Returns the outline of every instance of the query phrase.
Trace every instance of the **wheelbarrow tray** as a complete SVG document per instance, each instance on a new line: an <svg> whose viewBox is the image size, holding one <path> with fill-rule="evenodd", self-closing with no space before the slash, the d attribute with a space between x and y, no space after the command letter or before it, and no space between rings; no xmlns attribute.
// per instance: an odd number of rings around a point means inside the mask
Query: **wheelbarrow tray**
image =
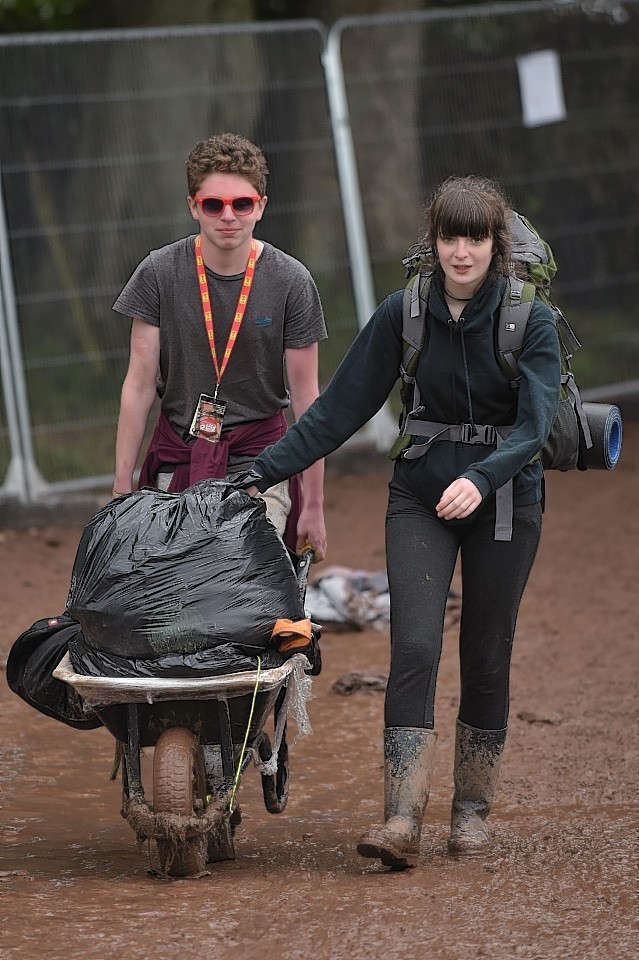
<svg viewBox="0 0 639 960"><path fill-rule="evenodd" d="M169 727L181 726L196 732L203 743L220 743L220 706L224 705L224 712L230 720L232 743L243 743L248 731L249 742L258 735L272 710L283 686L301 661L307 666L307 658L298 653L279 667L261 671L246 671L207 678L127 678L93 677L75 673L68 651L53 672L53 676L71 685L95 712L115 738L126 744L128 733L128 704L137 704L140 740L140 747L154 746L161 734Z"/></svg>

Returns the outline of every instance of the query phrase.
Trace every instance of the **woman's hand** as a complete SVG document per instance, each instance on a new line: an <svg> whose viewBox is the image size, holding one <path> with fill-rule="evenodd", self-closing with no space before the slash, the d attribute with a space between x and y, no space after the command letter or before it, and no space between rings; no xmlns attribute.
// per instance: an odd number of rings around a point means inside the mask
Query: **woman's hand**
<svg viewBox="0 0 639 960"><path fill-rule="evenodd" d="M467 478L461 477L452 482L444 491L436 507L438 517L445 520L462 519L473 513L482 502L482 496L475 484Z"/></svg>

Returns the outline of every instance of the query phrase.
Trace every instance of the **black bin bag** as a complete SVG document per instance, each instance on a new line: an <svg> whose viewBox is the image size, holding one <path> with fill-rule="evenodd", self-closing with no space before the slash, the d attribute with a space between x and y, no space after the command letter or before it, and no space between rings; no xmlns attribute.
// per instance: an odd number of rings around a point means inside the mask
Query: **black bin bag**
<svg viewBox="0 0 639 960"><path fill-rule="evenodd" d="M75 559L67 605L68 613L81 624L83 636L69 648L73 664L83 672L117 675L137 672L172 676L253 669L260 655L264 665L275 666L283 661L269 648L274 625L277 618L304 619L304 607L292 561L276 530L266 516L264 502L235 489L225 480L202 480L177 495L146 489L111 502L95 515L84 530ZM220 657L220 669L215 670L215 650Z"/></svg>
<svg viewBox="0 0 639 960"><path fill-rule="evenodd" d="M69 645L81 637L81 625L66 614L38 620L15 641L7 658L6 675L8 686L28 704L44 714L77 729L95 729L103 724L92 710L85 710L82 698L67 683L52 676L52 672L67 652Z"/></svg>

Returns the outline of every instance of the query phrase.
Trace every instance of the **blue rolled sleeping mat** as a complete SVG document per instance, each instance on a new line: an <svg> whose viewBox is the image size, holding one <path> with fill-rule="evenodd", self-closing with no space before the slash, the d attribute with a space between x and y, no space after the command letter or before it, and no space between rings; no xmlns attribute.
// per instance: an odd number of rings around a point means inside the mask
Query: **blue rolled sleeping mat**
<svg viewBox="0 0 639 960"><path fill-rule="evenodd" d="M621 412L618 405L584 401L582 405L589 425L593 443L591 448L580 451L584 469L602 469L611 470L615 468L620 457L623 433Z"/></svg>

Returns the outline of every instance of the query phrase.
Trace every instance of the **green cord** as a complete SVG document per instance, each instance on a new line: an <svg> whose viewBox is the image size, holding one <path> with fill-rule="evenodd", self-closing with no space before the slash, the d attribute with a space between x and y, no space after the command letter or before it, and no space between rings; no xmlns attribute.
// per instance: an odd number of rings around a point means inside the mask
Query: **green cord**
<svg viewBox="0 0 639 960"><path fill-rule="evenodd" d="M240 755L228 809L230 814L233 813L235 796L238 788L242 769L243 760L245 753L253 716L260 678L261 666L261 659L258 655L257 659L258 663L256 675L256 679L246 732Z"/></svg>

